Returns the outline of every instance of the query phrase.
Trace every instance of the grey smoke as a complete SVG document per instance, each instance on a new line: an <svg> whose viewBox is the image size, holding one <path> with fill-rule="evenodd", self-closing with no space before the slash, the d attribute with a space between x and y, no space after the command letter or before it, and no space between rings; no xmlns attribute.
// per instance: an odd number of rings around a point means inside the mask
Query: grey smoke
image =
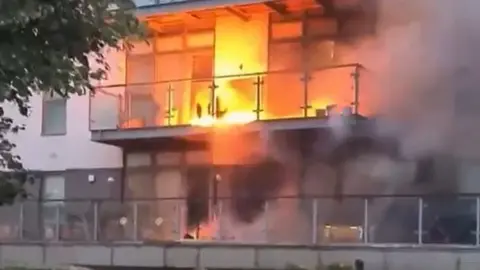
<svg viewBox="0 0 480 270"><path fill-rule="evenodd" d="M480 109L476 101L480 99L480 51L480 32L477 28L480 24L480 2L473 0L424 0L420 1L400 0L381 0L377 36L360 44L355 52L358 61L372 71L376 85L368 94L375 96L376 110L383 120L379 126L381 133L395 136L400 140L403 154L409 157L415 157L433 152L447 153L464 156L476 155L480 149L472 146L478 144L480 129L475 126L479 123Z"/></svg>

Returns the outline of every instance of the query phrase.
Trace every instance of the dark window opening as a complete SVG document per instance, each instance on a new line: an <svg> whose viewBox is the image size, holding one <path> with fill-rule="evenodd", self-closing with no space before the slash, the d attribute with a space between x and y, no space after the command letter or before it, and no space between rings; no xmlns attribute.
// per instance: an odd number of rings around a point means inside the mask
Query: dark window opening
<svg viewBox="0 0 480 270"><path fill-rule="evenodd" d="M209 199L210 177L210 172L208 168L198 168L189 168L187 172L187 217L187 228L190 230L196 228L204 222L208 221L209 213Z"/></svg>

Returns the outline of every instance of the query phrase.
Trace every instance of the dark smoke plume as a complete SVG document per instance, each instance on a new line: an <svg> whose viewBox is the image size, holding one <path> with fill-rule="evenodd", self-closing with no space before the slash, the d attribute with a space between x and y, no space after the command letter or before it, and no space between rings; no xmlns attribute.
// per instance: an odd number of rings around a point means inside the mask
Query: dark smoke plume
<svg viewBox="0 0 480 270"><path fill-rule="evenodd" d="M233 215L238 221L246 223L251 223L264 212L267 199L278 194L279 191L286 181L286 171L284 165L272 158L269 157L261 159L257 162L246 167L235 169L231 177L230 185L232 196L231 206Z"/></svg>

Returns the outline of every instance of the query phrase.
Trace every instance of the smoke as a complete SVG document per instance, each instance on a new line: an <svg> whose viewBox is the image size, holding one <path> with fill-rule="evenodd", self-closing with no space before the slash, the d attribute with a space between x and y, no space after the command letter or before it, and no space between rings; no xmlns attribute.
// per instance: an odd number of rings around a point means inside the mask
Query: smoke
<svg viewBox="0 0 480 270"><path fill-rule="evenodd" d="M479 149L468 147L478 143L477 138L480 130L474 126L479 122L475 119L480 116L480 107L474 104L480 97L480 92L477 88L480 82L480 70L478 49L480 44L480 32L475 29L480 22L480 2L473 0L424 0L420 1L398 0L380 0L376 37L358 43L353 53L357 61L363 64L370 71L368 76L373 76L374 85L366 94L375 98L376 111L381 118L379 128L381 133L398 137L400 141L403 154L408 157L416 157L431 153L444 153L466 155L479 154Z"/></svg>
<svg viewBox="0 0 480 270"><path fill-rule="evenodd" d="M417 171L417 177L423 180L440 176L437 183L443 184L452 180L442 176L456 176L449 172L451 159L442 163L441 167L432 163L438 162L438 154L460 158L478 158L480 153L480 106L475 105L480 98L480 60L480 32L476 28L480 23L480 2L475 0L378 0L379 9L375 35L357 42L343 57L342 62L357 62L365 66L367 72L363 72L360 77L360 112L362 113L362 101L369 101L369 108L378 118L378 136L386 138L396 138L400 145L401 157L420 161ZM407 170L397 160L393 161L386 156L369 162L353 161L362 165L344 168L353 178L344 177L345 185L340 192L357 191L359 174L362 170L368 172L368 178L382 178L383 185L378 186L381 190L373 190L374 185L365 181L361 182L362 187L369 187L367 193L386 192L394 192L394 188L405 176ZM387 214L394 201L384 201L380 204L373 205L369 210L372 215L371 224L380 224L382 220L388 220ZM388 229L390 235L399 233L401 229ZM432 155L437 157L435 161L423 157ZM361 143L362 147L368 147L366 143Z"/></svg>
<svg viewBox="0 0 480 270"><path fill-rule="evenodd" d="M380 135L384 137L396 137L400 143L402 155L409 158L416 158L435 153L471 156L480 153L478 141L480 130L476 125L480 116L480 106L476 106L475 101L480 99L480 91L476 89L480 82L480 60L480 55L477 51L480 46L480 32L474 30L480 23L480 2L476 0L379 0L379 10L376 35L357 43L348 54L343 56L343 62L357 62L363 64L369 72L361 74L360 81L368 80L372 84L360 87L360 94L371 100L373 108L368 110L375 112L380 119L378 126ZM285 181L285 165L272 160L264 160L244 171L238 171L232 174L230 181L233 198L231 208L238 222L250 223L262 216L265 199L278 193ZM352 171L367 170L372 171L380 178L387 178L388 171L395 175L390 159L384 162L369 161ZM329 123L341 138L347 133L343 123L335 118ZM227 147L219 147L231 154L233 145L230 140ZM386 204L382 204L382 209L370 209L381 213Z"/></svg>
<svg viewBox="0 0 480 270"><path fill-rule="evenodd" d="M251 223L261 215L265 211L264 207L268 199L274 197L281 189L286 180L285 175L285 168L281 163L270 157L259 158L257 162L252 164L245 168L238 168L231 178L232 199L231 203L233 215L239 221L247 223Z"/></svg>

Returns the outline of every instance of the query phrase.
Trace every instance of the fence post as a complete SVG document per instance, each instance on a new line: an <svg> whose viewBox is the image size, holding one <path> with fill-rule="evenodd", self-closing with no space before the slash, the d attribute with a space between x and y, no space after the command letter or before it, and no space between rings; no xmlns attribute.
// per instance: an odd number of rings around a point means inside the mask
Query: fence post
<svg viewBox="0 0 480 270"><path fill-rule="evenodd" d="M476 197L476 229L475 233L476 239L476 245L479 246L480 244L480 197Z"/></svg>
<svg viewBox="0 0 480 270"><path fill-rule="evenodd" d="M364 198L364 214L363 233L363 241L364 243L368 243L369 235L369 219L368 221L369 215L369 200L368 198Z"/></svg>
<svg viewBox="0 0 480 270"><path fill-rule="evenodd" d="M24 218L25 220L24 213L24 203L23 201L20 205L19 214L19 223L18 230L19 228L18 236L20 240L23 240L24 236Z"/></svg>
<svg viewBox="0 0 480 270"><path fill-rule="evenodd" d="M268 214L269 208L269 204L268 199L265 203L265 216L264 214L265 218L264 226L265 236L265 240L268 244L269 241L268 240L268 234L269 224L268 219L269 215Z"/></svg>
<svg viewBox="0 0 480 270"><path fill-rule="evenodd" d="M133 202L133 240L136 241L138 240L138 204L135 200L135 202Z"/></svg>
<svg viewBox="0 0 480 270"><path fill-rule="evenodd" d="M419 197L418 200L418 229L417 227L418 235L418 243L419 245L423 244L423 198Z"/></svg>
<svg viewBox="0 0 480 270"><path fill-rule="evenodd" d="M98 221L99 219L98 214L99 216L98 207L98 203L99 202L95 201L93 203L93 241L98 241L98 236L99 226Z"/></svg>
<svg viewBox="0 0 480 270"><path fill-rule="evenodd" d="M60 231L61 227L60 220L61 205L60 204L56 204L55 211L55 241L60 241Z"/></svg>
<svg viewBox="0 0 480 270"><path fill-rule="evenodd" d="M314 198L312 204L313 202L312 209L312 244L317 244L318 234L318 199Z"/></svg>

